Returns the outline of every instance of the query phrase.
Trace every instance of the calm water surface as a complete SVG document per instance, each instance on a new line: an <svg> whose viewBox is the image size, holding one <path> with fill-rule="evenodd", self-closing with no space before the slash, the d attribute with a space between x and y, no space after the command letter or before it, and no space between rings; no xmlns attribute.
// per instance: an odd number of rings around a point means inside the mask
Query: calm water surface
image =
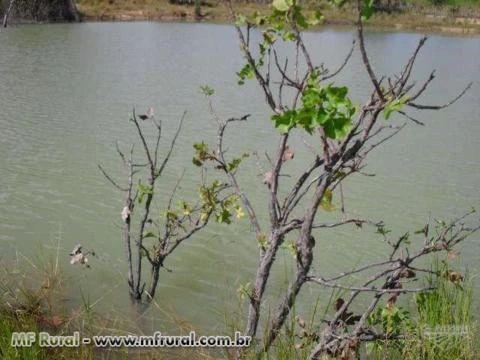
<svg viewBox="0 0 480 360"><path fill-rule="evenodd" d="M167 197L179 175L187 167L180 194L190 196L199 180L199 172L191 167L191 143L214 139L215 127L199 87L206 83L216 89L216 110L223 117L253 114L248 126L240 125L227 136L230 151L264 151L275 147L276 138L259 90L252 84L238 88L235 74L242 64L233 28L220 25L160 23L95 23L17 27L0 32L0 257L10 261L17 256L52 258L60 247L60 263L72 285L70 295L73 307L81 303L81 294L88 293L97 310L113 310L125 314L129 308L124 276L126 268L120 231L122 196L104 180L96 165L102 164L120 181L124 181L123 170L115 151L115 139L125 148L135 140L128 119L133 106L140 110L153 106L165 129L164 151L184 109L188 111L179 143L159 188L160 199ZM385 221L397 234L420 227L430 217L451 218L480 205L480 109L480 38L431 36L418 61L414 74L418 80L426 79L431 68L437 69L437 77L423 103L446 102L472 80L473 86L461 101L444 111L415 114L427 127L411 125L395 139L371 156L368 171L376 174L374 178L356 177L345 184L346 207L349 214ZM236 290L241 283L251 280L257 257L256 241L245 221L229 227L213 225L177 251L166 263L173 273L162 273L157 300L161 310L151 309L149 316L164 321L170 312L206 331L222 328L224 312L238 309ZM317 234L317 270L326 275L365 261L371 256L381 256L385 248L372 230L345 229ZM370 33L367 45L375 68L381 75L398 72L420 38L420 34L398 33ZM315 59L333 67L341 62L355 36L350 30L327 30L305 35ZM337 81L349 85L354 100L363 101L369 96L371 89L357 51ZM245 165L248 174L241 179L265 220L266 212L262 201L267 195L253 161ZM96 250L98 257L91 260L92 268L88 270L70 266L68 253L77 242ZM462 254L456 265L478 273L480 255L477 235L462 247ZM311 153L303 142L313 143L315 139L297 134L291 141L297 157L286 169L294 174ZM279 263L287 268L276 267L269 296L275 296L284 286L286 274L291 273L291 254L281 252ZM319 289L306 287L299 300L299 309L317 297ZM324 215L329 219L339 218L335 213Z"/></svg>

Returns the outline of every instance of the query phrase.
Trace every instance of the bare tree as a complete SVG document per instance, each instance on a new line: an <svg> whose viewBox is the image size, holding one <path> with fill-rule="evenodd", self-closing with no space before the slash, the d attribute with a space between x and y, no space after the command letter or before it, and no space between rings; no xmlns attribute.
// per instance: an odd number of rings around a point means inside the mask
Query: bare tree
<svg viewBox="0 0 480 360"><path fill-rule="evenodd" d="M236 197L226 192L229 186L216 181L206 184L206 174L203 173L199 190L199 198L191 203L181 199L176 203L177 190L182 177L180 177L172 190L164 211L160 214L153 214L152 207L160 178L171 157L185 117L184 113L166 154L161 159L159 150L162 136L162 128L161 123L155 119L152 108L147 114L136 116L135 110L131 119L141 144L143 162L137 162L133 160L134 146L132 146L128 154L122 152L117 143L116 150L126 169L126 185L121 185L115 180L99 165L100 170L108 181L116 188L125 194L124 208L121 212L123 224L123 238L128 268L127 279L130 295L133 300L141 301L145 292L149 301L154 297L158 283L160 271L165 261L181 243L190 238L197 232L206 226L213 215L218 222L228 222L231 210L235 207ZM150 269L150 281L146 291L146 284L143 268L145 258ZM153 140L149 142L146 135L150 132L145 127L153 127L155 135ZM147 239L154 239L154 243L150 246L145 245ZM163 214L163 221L155 220ZM135 217L137 219L136 226L132 223Z"/></svg>
<svg viewBox="0 0 480 360"><path fill-rule="evenodd" d="M296 2L278 0L273 3L272 15L249 18L232 13L246 64L238 74L240 84L249 79L255 79L262 90L276 126L280 133L277 149L272 157L266 154L269 170L264 173L264 183L269 194L268 208L269 222L265 229L261 226L253 206L236 175L237 168L227 167L224 133L233 120L221 121L211 108L218 125L217 149L201 165L206 166L209 160L215 164L215 168L224 173L229 184L233 187L247 212L259 245L259 259L253 287L248 290L249 308L244 335L258 337L258 328L265 291L276 256L287 235L297 229L298 235L293 246L296 256L296 270L274 313L270 314L264 338L258 339L258 352L268 351L282 329L300 291L307 282L352 291L350 298L340 304L334 319L328 323L311 357L316 358L322 353L338 354L354 341L359 340L366 329L365 321L383 295L425 291L429 288L399 288L403 278L409 277L415 269L413 263L419 258L441 250L451 251L452 247L480 228L463 226L460 219L453 222L434 238L426 240L424 247L411 255L404 236L392 244L392 252L386 260L365 265L353 272L358 273L367 269L381 268L375 276L359 286L347 286L337 282L352 272L328 279L311 274L315 242L314 231L342 226L370 224L382 229L382 223L359 218L348 218L343 209L342 220L334 224L321 223L318 214L319 207L331 205L332 194L346 178L354 174L362 174L369 153L396 136L408 124L425 125L407 113L406 109L439 110L451 105L469 89L471 83L454 99L444 104L426 105L418 101L436 76L433 70L424 82L418 85L411 78L413 65L427 38L422 38L400 73L392 77L378 76L371 66L365 45L363 25L374 9L358 0L357 41L364 66L373 89L369 100L357 110L348 96L348 88L325 83L342 71L352 54L355 43L338 69L330 73L324 66L315 64L302 37L302 30L317 22L319 18L308 19ZM319 148L312 145L312 161L296 179L293 186L280 184L284 164L294 157L288 143L291 133L300 128L317 137ZM352 334L338 335L339 324L354 299L362 292L373 293L373 300L363 314L355 318L358 322ZM287 59L280 59L275 46L280 39L293 42L295 46L293 67ZM263 36L258 44L251 41L250 32L257 25L263 25ZM387 121L395 111L406 120L400 124L380 122L382 117ZM293 96L285 96L283 90L288 87L294 92ZM273 72L281 77L279 82L272 82ZM260 47L260 52L256 56L252 50ZM307 68L301 73L302 63ZM459 228L454 234L448 231ZM321 263L315 267L321 270Z"/></svg>

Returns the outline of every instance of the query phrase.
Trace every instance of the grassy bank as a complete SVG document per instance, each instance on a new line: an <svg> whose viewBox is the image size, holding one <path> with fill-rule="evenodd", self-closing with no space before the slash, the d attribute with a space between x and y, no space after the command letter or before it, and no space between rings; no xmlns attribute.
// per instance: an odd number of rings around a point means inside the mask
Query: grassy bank
<svg viewBox="0 0 480 360"><path fill-rule="evenodd" d="M41 347L36 343L30 347L11 347L11 341L13 332L35 332L45 331L52 335L71 335L78 330L82 336L89 337L96 335L147 335L134 322L109 314L98 314L86 296L81 306L73 307L68 301L68 294L79 290L69 286L69 280L64 278L56 258L40 266L29 259L24 258L24 263L18 261L13 265L0 264L0 358L6 360L78 359L82 360L101 359L233 359L233 350L201 348L156 349L98 348L88 345L70 348L64 347ZM428 276L424 281L438 289L411 297L407 304L379 307L378 315L378 332L382 333L389 329L394 335L396 330L410 335L404 340L377 341L363 344L361 350L362 358L373 359L440 360L461 359L468 360L476 358L479 342L475 335L478 329L472 314L472 287L468 274L464 279L452 281L451 273L445 261L434 264L434 269L439 275ZM307 359L315 343L314 336L326 313L315 311L312 317L302 321L302 309L296 309L275 345L264 359ZM179 334L188 334L194 327L176 319L172 313L172 328L177 328ZM242 328L241 320L230 318L223 326L234 329ZM244 359L254 359L254 353L246 351ZM370 321L376 321L374 315ZM325 311L329 312L330 306Z"/></svg>
<svg viewBox="0 0 480 360"><path fill-rule="evenodd" d="M175 359L210 360L218 358L219 351L212 351L211 349L191 348L172 349L150 348L141 349L118 347L99 348L92 345L83 345L76 347L50 347L40 346L37 340L32 346L12 347L12 335L16 332L34 332L37 338L40 332L46 332L54 336L70 336L78 331L81 338L102 335L119 335L123 336L134 335L149 335L140 326L142 314L138 311L138 317L131 316L123 308L120 314L114 308L111 312L97 311L96 301L92 302L87 294L81 294L82 302L76 305L71 301L71 297L79 297L79 286L71 279L67 278L59 265L58 257L50 259L34 260L19 254L16 262L6 262L0 259L0 360L47 360L51 359L78 360L109 359L137 359L166 360ZM170 319L166 325L170 333L185 335L196 329L173 313L169 313L165 318ZM151 306L160 307L156 302ZM137 311L132 308L132 312L136 315Z"/></svg>
<svg viewBox="0 0 480 360"><path fill-rule="evenodd" d="M399 8L380 9L371 20L369 26L377 28L458 33L480 33L480 1L474 0L459 0L437 1L437 6L426 0L402 4ZM193 5L177 5L165 0L79 0L77 6L85 20L139 21L137 20L190 21L231 22L230 12L226 1L204 0L201 7L201 18L195 17L195 9ZM348 3L340 9L325 1L316 1L310 0L303 3L309 9L320 9L324 15L326 25L351 25L355 23L356 16L353 4ZM265 13L269 12L269 5L255 2L245 2L234 2L234 7L237 12L245 14L250 14L254 12Z"/></svg>

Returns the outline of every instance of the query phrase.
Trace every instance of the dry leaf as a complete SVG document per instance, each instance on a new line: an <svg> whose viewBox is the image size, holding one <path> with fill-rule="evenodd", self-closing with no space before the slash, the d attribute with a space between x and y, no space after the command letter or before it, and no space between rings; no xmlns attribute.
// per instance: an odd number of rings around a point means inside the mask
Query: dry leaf
<svg viewBox="0 0 480 360"><path fill-rule="evenodd" d="M153 107L150 107L145 114L137 116L142 120L145 120L150 119L154 117L154 111Z"/></svg>
<svg viewBox="0 0 480 360"><path fill-rule="evenodd" d="M79 253L74 255L73 255L70 262L73 265L77 263L84 265L84 264L88 263L88 259L85 257L83 253Z"/></svg>
<svg viewBox="0 0 480 360"><path fill-rule="evenodd" d="M50 320L51 325L55 327L58 327L62 325L63 323L63 318L59 315L53 315Z"/></svg>
<svg viewBox="0 0 480 360"><path fill-rule="evenodd" d="M286 162L284 161L290 160L294 158L294 152L290 149L288 145L286 145L282 155L282 161Z"/></svg>
<svg viewBox="0 0 480 360"><path fill-rule="evenodd" d="M413 278L417 275L416 274L413 270L407 268L404 268L400 271L399 276L401 278Z"/></svg>
<svg viewBox="0 0 480 360"><path fill-rule="evenodd" d="M267 185L269 189L271 187L273 180L273 175L272 171L269 171L264 173L263 183Z"/></svg>
<svg viewBox="0 0 480 360"><path fill-rule="evenodd" d="M453 260L459 256L460 254L460 252L454 250L450 250L449 252L448 250L447 256L448 260L452 261Z"/></svg>
<svg viewBox="0 0 480 360"><path fill-rule="evenodd" d="M457 272L450 272L449 275L449 280L454 283L458 283L464 280L464 276L461 273Z"/></svg>
<svg viewBox="0 0 480 360"><path fill-rule="evenodd" d="M344 302L345 301L341 298L339 298L336 300L335 307L335 311L339 311L342 306L343 306Z"/></svg>
<svg viewBox="0 0 480 360"><path fill-rule="evenodd" d="M436 244L435 248L438 250L447 250L448 248L448 244L444 241L441 242L437 244Z"/></svg>
<svg viewBox="0 0 480 360"><path fill-rule="evenodd" d="M121 214L121 215L123 222L127 222L128 218L129 220L130 214L130 208L129 210L128 206L125 206L122 211Z"/></svg>
<svg viewBox="0 0 480 360"><path fill-rule="evenodd" d="M304 320L299 316L297 316L296 319L298 324L301 328L305 328L305 324L306 325Z"/></svg>
<svg viewBox="0 0 480 360"><path fill-rule="evenodd" d="M77 244L73 249L71 253L69 254L72 256L76 255L82 252L82 246L81 244Z"/></svg>
<svg viewBox="0 0 480 360"><path fill-rule="evenodd" d="M389 308L389 309L394 307L397 300L398 296L397 294L393 294L388 298L387 303L387 308Z"/></svg>

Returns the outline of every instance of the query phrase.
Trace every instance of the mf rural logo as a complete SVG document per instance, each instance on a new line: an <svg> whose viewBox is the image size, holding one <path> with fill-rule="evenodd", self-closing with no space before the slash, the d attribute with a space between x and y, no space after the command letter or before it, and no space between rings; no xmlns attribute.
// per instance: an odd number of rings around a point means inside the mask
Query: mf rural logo
<svg viewBox="0 0 480 360"><path fill-rule="evenodd" d="M433 346L439 349L447 349L460 340L465 340L466 337L471 337L473 336L471 328L467 326L461 325L438 325L434 327L429 327L427 326L423 328L423 336L430 341Z"/></svg>

